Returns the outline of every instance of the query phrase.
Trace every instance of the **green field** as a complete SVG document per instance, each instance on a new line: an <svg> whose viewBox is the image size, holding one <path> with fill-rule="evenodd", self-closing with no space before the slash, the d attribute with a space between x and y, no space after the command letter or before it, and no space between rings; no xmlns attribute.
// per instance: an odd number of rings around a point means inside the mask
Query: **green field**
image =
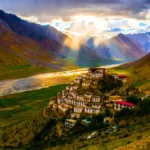
<svg viewBox="0 0 150 150"><path fill-rule="evenodd" d="M67 58L64 62L63 60L60 64L60 68L59 69L57 68L50 68L34 65L36 66L28 65L11 66L7 66L0 64L0 80L16 79L23 78L34 75L44 73L53 72L64 71L71 70L80 69L80 67L76 65L76 59L74 58L68 57L70 58Z"/></svg>
<svg viewBox="0 0 150 150"><path fill-rule="evenodd" d="M2 129L13 125L23 121L33 116L35 116L45 108L48 104L51 99L55 97L58 92L63 90L67 85L59 85L57 86L53 86L48 88L32 91L25 92L17 94L10 95L3 97L0 98L0 128Z"/></svg>
<svg viewBox="0 0 150 150"><path fill-rule="evenodd" d="M59 71L58 70L45 68L44 67L36 66L25 65L23 66L10 66L8 67L4 66L0 66L0 80L16 79L23 78L37 74L51 72Z"/></svg>

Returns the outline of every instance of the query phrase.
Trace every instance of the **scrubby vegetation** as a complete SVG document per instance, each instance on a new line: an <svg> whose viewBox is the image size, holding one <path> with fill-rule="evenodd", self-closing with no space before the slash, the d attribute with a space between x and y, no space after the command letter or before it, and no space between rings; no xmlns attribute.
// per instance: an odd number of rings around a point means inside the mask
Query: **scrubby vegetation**
<svg viewBox="0 0 150 150"><path fill-rule="evenodd" d="M135 95L130 95L125 99L129 102L131 102L135 104L136 105L140 103L141 102L141 98L139 96Z"/></svg>
<svg viewBox="0 0 150 150"><path fill-rule="evenodd" d="M10 126L10 125L15 123L19 121L22 121L26 119L32 115L36 115L34 114L37 113L43 110L47 105L52 97L53 97L60 91L66 87L68 85L57 85L59 86L55 86L43 89L32 91L25 92L11 95L5 96L0 98L0 111L1 109L0 118L0 127L4 127L8 125ZM9 120L9 124L8 123ZM6 123L8 124L5 124Z"/></svg>
<svg viewBox="0 0 150 150"><path fill-rule="evenodd" d="M147 115L150 114L150 97L147 98L142 101L138 101L139 103L139 104L136 108L132 109L125 108L118 112L116 112L114 117L115 117L116 122L118 122L122 120L122 119L127 120L132 118L133 119L139 116Z"/></svg>
<svg viewBox="0 0 150 150"><path fill-rule="evenodd" d="M113 91L113 90L117 90L123 86L123 84L121 80L115 79L110 75L106 75L104 78L98 79L92 79L91 84L91 86L87 88L82 88L82 85L81 87L80 85L81 89L80 87L77 91L78 94L91 93L99 95L100 94L109 93Z"/></svg>
<svg viewBox="0 0 150 150"><path fill-rule="evenodd" d="M105 80L99 80L99 85L98 89L102 92L109 92L115 89L118 89L122 87L123 85L122 81L115 79L110 75L108 75L103 79Z"/></svg>

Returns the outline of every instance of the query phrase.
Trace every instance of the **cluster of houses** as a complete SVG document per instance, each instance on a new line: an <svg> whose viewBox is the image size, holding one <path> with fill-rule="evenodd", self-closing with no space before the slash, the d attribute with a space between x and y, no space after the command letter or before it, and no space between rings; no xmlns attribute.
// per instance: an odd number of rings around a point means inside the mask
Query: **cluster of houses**
<svg viewBox="0 0 150 150"><path fill-rule="evenodd" d="M70 86L66 87L66 89L62 91L63 92L57 94L57 100L58 108L64 112L70 109L72 110L73 114L71 114L72 118L73 116L78 118L82 112L89 114L96 114L100 113L101 105L102 100L104 99L104 95L95 95L92 93L87 93L89 92L82 94L78 94L78 90L79 88L86 89L93 84L97 84L98 80L98 79L102 78L106 75L107 71L106 69L102 68L96 69L98 68L93 68L89 69L88 73L84 74L73 81Z"/></svg>
<svg viewBox="0 0 150 150"><path fill-rule="evenodd" d="M57 94L57 98L56 99L57 103L53 104L53 107L57 108L62 111L64 112L68 111L71 112L70 119L66 119L65 123L67 127L72 127L76 124L77 118L79 118L81 113L92 114L99 114L101 110L104 105L105 97L105 95L96 95L91 92L91 93L88 92L83 94L79 94L79 89L84 89L85 92L86 90L86 89L92 85L93 86L97 84L99 80L99 79L103 79L107 74L107 69L103 68L90 68L88 72L89 73L84 74L80 76L71 83L71 85L66 87L66 89L61 92ZM115 110L119 110L124 107L130 107L130 108L134 107L133 105L123 102L119 101L114 104L113 105ZM119 79L123 81L121 82L125 82L126 76L124 75L118 76L120 75L114 74L111 75L116 79ZM85 120L81 121L85 124L89 124L89 121ZM108 106L107 102L106 105Z"/></svg>

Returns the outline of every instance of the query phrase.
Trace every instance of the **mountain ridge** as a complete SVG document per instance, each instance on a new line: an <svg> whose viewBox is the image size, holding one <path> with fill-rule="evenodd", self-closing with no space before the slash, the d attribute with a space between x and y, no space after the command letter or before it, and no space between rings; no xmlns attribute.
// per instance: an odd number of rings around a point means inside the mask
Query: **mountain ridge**
<svg viewBox="0 0 150 150"><path fill-rule="evenodd" d="M39 24L31 23L27 21L21 19L15 15L11 14L8 14L3 11L0 11L0 19L6 22L13 31L19 35L20 35L35 41L36 42L41 45L42 48L46 50L49 54L53 54L55 60L55 57L65 58L72 57L76 59L75 65L87 66L90 64L86 64L88 60L86 59L90 59L92 60L96 59L97 60L102 59L101 57L97 56L95 52L86 46L81 43L79 43L76 41L70 38L62 33L58 31L54 28L50 26L43 26ZM103 60L93 64L95 65L93 66L102 64L101 63L105 64L105 60L103 57ZM87 57L82 57L84 55ZM82 62L82 63L80 62L81 60ZM92 63L92 61L89 62Z"/></svg>
<svg viewBox="0 0 150 150"><path fill-rule="evenodd" d="M129 34L123 34L121 33L109 39L103 41L96 46L93 41L97 39L91 37L91 38L85 43L96 51L97 55L101 55L101 57L106 58L116 59L120 59L124 62L132 61L135 60L139 59L145 55L149 52L150 52L150 38L149 33L145 33Z"/></svg>

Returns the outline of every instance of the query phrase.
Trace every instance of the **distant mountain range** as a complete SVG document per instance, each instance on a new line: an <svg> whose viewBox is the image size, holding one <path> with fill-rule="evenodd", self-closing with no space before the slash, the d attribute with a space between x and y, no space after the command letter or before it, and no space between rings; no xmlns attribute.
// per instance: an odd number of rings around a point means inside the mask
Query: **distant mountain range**
<svg viewBox="0 0 150 150"><path fill-rule="evenodd" d="M1 65L7 65L11 66L16 65L22 65L27 64L34 65L38 65L50 68L54 68L59 69L64 67L68 63L68 59L72 58L75 60L73 65L77 65L81 67L86 67L103 65L108 64L126 62L138 59L147 54L150 50L150 41L149 34L126 35L120 34L117 36L105 41L105 38L102 40L97 39L97 46L92 45L93 37L85 44L81 43L77 40L75 40L62 33L58 31L54 28L50 26L43 26L38 24L32 23L26 21L21 19L15 15L6 13L0 10L0 62ZM102 44L98 44L98 42L101 42L104 41Z"/></svg>
<svg viewBox="0 0 150 150"><path fill-rule="evenodd" d="M94 44L95 40L99 37L93 37L92 39L92 37L86 42L87 46L91 47L91 48L95 49L97 55L102 57L104 58L115 59L119 59L123 61L124 62L132 61L140 58L149 52L150 52L150 33L139 33L141 34L136 34L130 35L132 34L123 35L125 34L120 34L108 40L106 40L101 43L100 43L97 45ZM101 37L100 38L101 40Z"/></svg>
<svg viewBox="0 0 150 150"><path fill-rule="evenodd" d="M0 42L2 42L3 46L1 46L1 48L5 54L8 53L22 60L22 61L19 62L23 62L23 58L27 61L24 62L31 64L36 64L46 67L44 66L49 67L53 66L55 67L59 66L59 67L66 63L67 59L71 57L77 60L75 65L84 66L96 66L102 64L116 63L116 62L110 59L101 58L101 57L96 55L96 52L81 43L70 38L66 35L58 31L54 28L50 26L43 26L38 24L32 23L26 21L21 19L15 15L11 14L8 14L1 10L0 13L0 17L1 23L0 21L1 31L5 23L5 30L7 30L7 35L7 37L11 40L7 40L7 38L1 38ZM3 30L3 37L6 36L6 34ZM24 43L30 43L30 47L26 44ZM2 48L5 47L7 44L7 48ZM15 44L13 40L17 42ZM12 57L8 57L12 59L14 58ZM43 55L43 58L39 57ZM14 61L13 65L16 62ZM74 47L79 46L76 48Z"/></svg>

